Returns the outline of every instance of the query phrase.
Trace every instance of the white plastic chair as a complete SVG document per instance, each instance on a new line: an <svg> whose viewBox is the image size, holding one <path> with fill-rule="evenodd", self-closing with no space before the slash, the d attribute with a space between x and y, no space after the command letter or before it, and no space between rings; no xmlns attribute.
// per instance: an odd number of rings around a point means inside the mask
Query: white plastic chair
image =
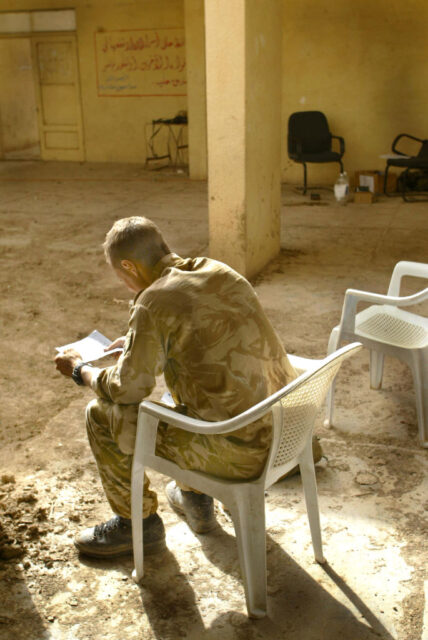
<svg viewBox="0 0 428 640"><path fill-rule="evenodd" d="M359 341L370 350L370 385L372 389L379 389L382 383L384 359L385 355L396 357L407 364L412 371L415 389L419 435L422 446L428 447L428 318L404 311L400 308L421 303L428 299L428 287L411 296L400 297L401 277L408 276L428 278L428 264L400 261L394 268L387 295L381 295L368 292L350 289L346 291L340 324L332 330L328 345L328 353L334 352L343 341ZM333 424L334 398L334 382L328 395L326 425ZM358 302L375 303L359 313L356 313Z"/></svg>
<svg viewBox="0 0 428 640"><path fill-rule="evenodd" d="M311 360L289 357L301 369L306 366L307 371L278 392L241 414L229 420L213 423L187 417L148 401L140 403L132 476L132 523L135 570L132 577L139 583L143 576L143 551L142 496L144 470L146 466L165 474L219 500L229 509L234 524L249 616L262 618L266 613L266 563L264 491L298 463L300 467L315 558L319 563L324 561L321 537L315 474L312 452L312 435L315 418L324 400L333 379L344 360L362 347L356 343L347 346L315 364ZM249 481L233 481L221 479L201 472L180 469L175 463L155 455L157 428L160 421L197 433L212 434L231 433L270 412L273 416L273 431L272 444L264 470L259 478Z"/></svg>

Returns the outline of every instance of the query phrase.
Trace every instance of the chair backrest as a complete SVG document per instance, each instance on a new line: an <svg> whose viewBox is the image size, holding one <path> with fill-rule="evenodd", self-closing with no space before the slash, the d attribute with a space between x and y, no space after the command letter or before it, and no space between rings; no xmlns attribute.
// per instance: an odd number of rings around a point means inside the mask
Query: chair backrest
<svg viewBox="0 0 428 640"><path fill-rule="evenodd" d="M302 153L322 153L320 152L331 150L331 135L326 117L321 111L305 111L293 113L289 118L288 123L288 149L289 155L297 154L297 140L301 146Z"/></svg>
<svg viewBox="0 0 428 640"><path fill-rule="evenodd" d="M359 343L353 343L340 349L321 361L318 367L309 374L303 374L301 383L284 396L280 400L273 408L273 441L266 474L266 486L272 483L282 474L281 468L300 455L307 441L308 436L312 431L315 419L324 402L326 396L333 380L344 360L352 355L363 346Z"/></svg>
<svg viewBox="0 0 428 640"><path fill-rule="evenodd" d="M428 140L423 140L422 144L418 153L417 158L420 159L428 160Z"/></svg>

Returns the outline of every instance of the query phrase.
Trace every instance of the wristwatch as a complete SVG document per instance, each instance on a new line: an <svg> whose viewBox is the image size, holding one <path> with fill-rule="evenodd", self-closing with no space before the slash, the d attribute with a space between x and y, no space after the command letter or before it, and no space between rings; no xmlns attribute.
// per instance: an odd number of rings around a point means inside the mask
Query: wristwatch
<svg viewBox="0 0 428 640"><path fill-rule="evenodd" d="M82 367L86 365L91 366L88 362L79 361L75 366L72 372L71 376L75 383L80 386L84 386L85 384L82 377L81 372Z"/></svg>

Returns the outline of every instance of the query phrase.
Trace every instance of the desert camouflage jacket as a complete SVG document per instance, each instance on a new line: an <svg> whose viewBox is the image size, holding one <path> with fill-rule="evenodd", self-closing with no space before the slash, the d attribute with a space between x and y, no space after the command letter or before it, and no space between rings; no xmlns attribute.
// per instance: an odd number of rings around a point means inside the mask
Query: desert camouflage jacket
<svg viewBox="0 0 428 640"><path fill-rule="evenodd" d="M99 396L116 404L126 413L126 405L134 405L132 413L135 421L135 406L151 393L156 383L155 377L162 373L176 403L185 405L188 415L210 421L223 420L237 415L289 383L296 375L280 340L263 310L253 289L246 279L226 265L204 257L183 259L175 254L168 254L154 268L156 279L151 286L136 296L130 312L129 328L123 353L115 366L102 370L92 386ZM269 445L270 435L269 420L265 418L230 435L232 439L265 448Z"/></svg>

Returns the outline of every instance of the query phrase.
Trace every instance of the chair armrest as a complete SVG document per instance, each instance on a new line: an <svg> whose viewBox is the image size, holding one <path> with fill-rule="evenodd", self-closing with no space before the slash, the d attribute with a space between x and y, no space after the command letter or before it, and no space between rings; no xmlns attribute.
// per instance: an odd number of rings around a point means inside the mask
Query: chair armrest
<svg viewBox="0 0 428 640"><path fill-rule="evenodd" d="M142 401L139 406L139 421L141 413L144 413L190 432L208 434L220 434L229 433L249 424L262 417L272 410L273 405L293 391L311 377L317 373L322 367L329 366L332 361L339 357L348 357L361 348L361 343L356 342L345 346L321 360L315 362L315 366L310 368L284 387L244 412L228 420L213 422L206 421L185 416L158 404L148 401Z"/></svg>
<svg viewBox="0 0 428 640"><path fill-rule="evenodd" d="M309 371L317 367L321 362L321 360L311 359L298 356L291 354L287 354L288 358L290 362L294 368L299 374L299 375L307 371Z"/></svg>
<svg viewBox="0 0 428 640"><path fill-rule="evenodd" d="M357 306L359 302L367 302L380 305L386 305L402 307L421 303L428 299L428 287L418 293L404 297L397 297L372 293L364 291L349 289L346 292L344 301L340 326L342 330L353 332L355 329L355 319Z"/></svg>
<svg viewBox="0 0 428 640"><path fill-rule="evenodd" d="M409 276L428 279L428 264L409 261L400 261L395 265L388 290L387 295L396 297L399 296L402 277Z"/></svg>
<svg viewBox="0 0 428 640"><path fill-rule="evenodd" d="M342 156L345 152L345 142L343 137L334 135L331 135L331 138L339 140L340 146L340 153Z"/></svg>
<svg viewBox="0 0 428 640"><path fill-rule="evenodd" d="M418 142L423 143L423 140L414 136L408 134L402 133L397 136L394 140L392 144L392 149L393 153L395 153L399 155L403 155L407 156L409 155L396 149L397 144L401 138L407 138Z"/></svg>
<svg viewBox="0 0 428 640"><path fill-rule="evenodd" d="M139 407L139 412L143 412L166 422L171 425L178 427L190 432L208 434L222 434L234 431L254 421L269 412L274 401L269 402L265 401L231 419L217 422L210 422L182 415L172 410L148 401L143 401ZM261 407L259 405L266 405Z"/></svg>

